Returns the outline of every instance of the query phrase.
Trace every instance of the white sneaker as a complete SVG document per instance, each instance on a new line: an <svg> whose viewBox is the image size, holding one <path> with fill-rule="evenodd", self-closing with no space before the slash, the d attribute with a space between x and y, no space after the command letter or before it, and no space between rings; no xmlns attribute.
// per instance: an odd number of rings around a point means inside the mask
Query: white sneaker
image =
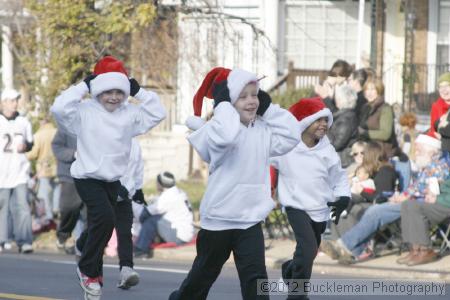
<svg viewBox="0 0 450 300"><path fill-rule="evenodd" d="M121 268L119 281L117 287L125 290L128 289L133 286L137 285L139 282L139 274L133 269L129 267L125 266Z"/></svg>
<svg viewBox="0 0 450 300"><path fill-rule="evenodd" d="M23 244L20 248L20 252L26 254L32 253L33 252L33 248L32 245L28 244Z"/></svg>
<svg viewBox="0 0 450 300"><path fill-rule="evenodd" d="M60 250L64 250L65 246L65 240L64 242L60 241L61 240L57 238L56 241L56 247Z"/></svg>
<svg viewBox="0 0 450 300"><path fill-rule="evenodd" d="M99 300L101 299L101 295L94 295L88 294L86 291L84 294L84 300Z"/></svg>
<svg viewBox="0 0 450 300"><path fill-rule="evenodd" d="M287 285L282 277L278 280L278 287L276 291L274 292L279 293L287 294L289 291L288 285ZM287 280L289 280L288 278Z"/></svg>
<svg viewBox="0 0 450 300"><path fill-rule="evenodd" d="M85 299L92 299L88 297L90 296L95 296L100 297L102 293L99 277L95 278L91 278L82 273L81 272L79 268L77 267L76 271L78 276L80 285L83 290L84 290L85 294Z"/></svg>

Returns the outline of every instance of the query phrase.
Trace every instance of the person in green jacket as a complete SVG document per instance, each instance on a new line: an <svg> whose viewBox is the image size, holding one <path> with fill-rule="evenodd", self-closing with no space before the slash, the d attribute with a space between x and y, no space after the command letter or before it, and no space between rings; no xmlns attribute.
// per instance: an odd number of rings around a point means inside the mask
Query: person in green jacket
<svg viewBox="0 0 450 300"><path fill-rule="evenodd" d="M360 139L369 140L380 142L389 157L395 156L398 145L394 129L394 115L392 107L384 101L384 86L382 81L373 79L374 80L367 81L364 86L364 94L368 102L363 106L360 118L360 122L358 130Z"/></svg>

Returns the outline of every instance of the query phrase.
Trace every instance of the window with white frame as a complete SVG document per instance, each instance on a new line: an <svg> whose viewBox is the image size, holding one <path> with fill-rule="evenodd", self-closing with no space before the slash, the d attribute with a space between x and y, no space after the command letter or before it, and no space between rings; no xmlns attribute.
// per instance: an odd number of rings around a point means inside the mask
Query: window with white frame
<svg viewBox="0 0 450 300"><path fill-rule="evenodd" d="M289 61L293 61L296 68L313 69L329 69L335 60L340 59L344 59L351 63L355 63L355 54L357 42L358 10L358 2L350 0L338 1L293 1L286 1L285 12L285 60L286 68ZM365 27L369 26L370 22L370 5L366 2L365 9Z"/></svg>
<svg viewBox="0 0 450 300"><path fill-rule="evenodd" d="M449 51L450 51L449 47L450 41L449 42L450 29L449 31L450 23L450 1L446 0L441 0L439 4L439 16L437 40L436 59L436 64L439 65L449 64Z"/></svg>

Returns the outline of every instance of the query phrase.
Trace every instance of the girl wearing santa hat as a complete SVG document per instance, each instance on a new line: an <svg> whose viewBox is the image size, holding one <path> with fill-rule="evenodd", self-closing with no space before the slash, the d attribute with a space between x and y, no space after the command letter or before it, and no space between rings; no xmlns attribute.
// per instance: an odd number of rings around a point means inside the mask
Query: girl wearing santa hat
<svg viewBox="0 0 450 300"><path fill-rule="evenodd" d="M85 299L99 299L101 295L102 277L103 253L113 231L116 217L114 211L120 185L119 179L126 171L130 155L131 146L133 137L145 133L162 121L167 114L156 93L141 88L135 79L129 79L127 72L122 62L111 56L106 56L98 61L94 69L94 73L76 85L68 88L57 97L51 109L55 119L60 127L77 136L77 152L76 159L71 166L71 174L78 192L87 209L88 219L87 237L82 248L77 243L76 247L81 251L81 257L78 263L77 272L81 286L85 292ZM133 96L140 102L136 105L127 102L128 96ZM89 91L93 99L82 100Z"/></svg>
<svg viewBox="0 0 450 300"><path fill-rule="evenodd" d="M278 197L281 204L285 207L289 222L294 232L297 243L293 258L282 265L282 276L285 281L294 280L310 280L313 263L321 241L321 235L324 231L330 214L330 206L336 224L338 223L341 213L345 210L349 202L351 193L346 173L342 168L340 158L331 144L326 135L333 122L331 111L327 108L320 98L312 98L310 99L302 99L289 109L298 121L300 129L298 133L301 137L300 143L288 154L270 159L275 170L271 170L272 175L278 173ZM288 299L308 299L305 294L295 293L289 293ZM304 286L297 282L298 287ZM340 197L336 202L335 197Z"/></svg>
<svg viewBox="0 0 450 300"><path fill-rule="evenodd" d="M299 143L298 124L293 116L287 111L271 103L270 96L259 89L258 79L255 74L239 69L216 68L209 72L194 98L194 114L198 117L191 117L186 121L189 128L196 130L187 138L199 154L209 165L209 178L206 190L201 202L200 211L201 228L197 237L197 254L190 272L179 288L170 295L170 300L199 300L206 299L211 286L219 275L223 265L233 253L241 285L242 299L269 299L269 295L258 295L257 279L267 279L264 242L261 223L275 205L270 195L269 157L285 154ZM204 96L214 99L214 114L211 120L206 122L199 118Z"/></svg>

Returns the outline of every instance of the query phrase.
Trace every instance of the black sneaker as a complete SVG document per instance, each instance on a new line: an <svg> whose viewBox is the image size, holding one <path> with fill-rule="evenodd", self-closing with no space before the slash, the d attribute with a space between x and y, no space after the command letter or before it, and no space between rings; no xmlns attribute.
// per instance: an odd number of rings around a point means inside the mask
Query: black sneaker
<svg viewBox="0 0 450 300"><path fill-rule="evenodd" d="M151 249L146 250L146 251L139 248L134 248L133 254L134 258L152 258L153 256L153 249L149 248Z"/></svg>

